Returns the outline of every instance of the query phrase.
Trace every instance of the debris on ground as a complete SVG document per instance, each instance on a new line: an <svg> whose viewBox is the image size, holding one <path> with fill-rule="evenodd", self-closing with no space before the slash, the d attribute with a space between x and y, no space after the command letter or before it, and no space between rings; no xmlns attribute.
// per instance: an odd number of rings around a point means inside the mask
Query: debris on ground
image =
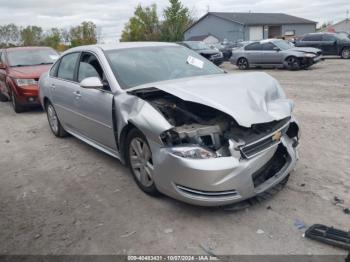
<svg viewBox="0 0 350 262"><path fill-rule="evenodd" d="M164 233L168 234L173 233L173 229L172 228L168 228L164 230Z"/></svg>
<svg viewBox="0 0 350 262"><path fill-rule="evenodd" d="M214 253L203 245L201 244L199 244L199 245L206 254L212 256L217 257Z"/></svg>
<svg viewBox="0 0 350 262"><path fill-rule="evenodd" d="M36 234L34 237L34 239L39 239L41 236L41 234Z"/></svg>
<svg viewBox="0 0 350 262"><path fill-rule="evenodd" d="M344 208L343 211L345 214L349 214L350 216L350 208Z"/></svg>
<svg viewBox="0 0 350 262"><path fill-rule="evenodd" d="M304 183L300 184L300 187L305 187L306 185L307 184Z"/></svg>
<svg viewBox="0 0 350 262"><path fill-rule="evenodd" d="M265 232L261 229L259 229L255 232L258 234L264 234Z"/></svg>
<svg viewBox="0 0 350 262"><path fill-rule="evenodd" d="M224 207L224 211L238 211L249 208L250 206L251 208L251 204L247 201L244 201L242 202L230 205L228 205Z"/></svg>
<svg viewBox="0 0 350 262"><path fill-rule="evenodd" d="M132 232L127 232L123 235L119 236L122 238L126 238L131 236L137 232L135 231L130 231Z"/></svg>
<svg viewBox="0 0 350 262"><path fill-rule="evenodd" d="M272 207L271 206L267 206L266 209L268 210L272 210Z"/></svg>
<svg viewBox="0 0 350 262"><path fill-rule="evenodd" d="M335 201L333 203L335 204L333 205L344 204L344 200L336 196L335 196L333 200Z"/></svg>
<svg viewBox="0 0 350 262"><path fill-rule="evenodd" d="M308 228L305 233L305 237L330 245L350 251L350 232L348 232L338 229L319 224L315 224Z"/></svg>
<svg viewBox="0 0 350 262"><path fill-rule="evenodd" d="M298 219L295 219L294 224L297 229L301 230L306 228L306 227L305 223Z"/></svg>

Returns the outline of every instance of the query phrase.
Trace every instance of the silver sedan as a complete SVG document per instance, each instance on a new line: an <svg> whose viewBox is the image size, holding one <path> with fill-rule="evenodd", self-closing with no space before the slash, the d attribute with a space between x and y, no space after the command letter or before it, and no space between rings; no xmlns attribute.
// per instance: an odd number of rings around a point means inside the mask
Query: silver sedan
<svg viewBox="0 0 350 262"><path fill-rule="evenodd" d="M162 193L188 203L206 206L223 205L241 201L258 195L273 187L285 182L296 164L299 127L292 114L293 104L285 95L281 87L275 79L264 73L228 74L195 52L179 45L166 43L122 43L114 46L88 46L75 48L65 52L48 73L44 74L39 81L41 102L47 113L49 124L54 135L60 138L70 134L98 149L118 159L129 166L137 185L145 192L151 195Z"/></svg>
<svg viewBox="0 0 350 262"><path fill-rule="evenodd" d="M322 60L322 51L319 49L307 47L296 47L291 43L278 39L269 39L250 43L240 48L233 50L230 62L240 68L238 69L245 70L254 67L265 67L284 68L292 70L305 69Z"/></svg>

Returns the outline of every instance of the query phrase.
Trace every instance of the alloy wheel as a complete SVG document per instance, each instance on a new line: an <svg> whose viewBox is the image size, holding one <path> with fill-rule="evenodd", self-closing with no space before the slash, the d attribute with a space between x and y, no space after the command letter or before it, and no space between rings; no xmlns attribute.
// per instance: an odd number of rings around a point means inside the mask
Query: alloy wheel
<svg viewBox="0 0 350 262"><path fill-rule="evenodd" d="M51 128L54 133L57 134L58 132L58 120L56 112L52 105L50 103L47 108L48 120Z"/></svg>
<svg viewBox="0 0 350 262"><path fill-rule="evenodd" d="M287 60L287 64L288 68L292 70L296 70L300 68L300 65L298 60L296 59L298 58L293 57L289 57Z"/></svg>
<svg viewBox="0 0 350 262"><path fill-rule="evenodd" d="M242 69L243 70L247 69L249 65L247 59L243 58L242 58L238 61L238 65L239 69Z"/></svg>
<svg viewBox="0 0 350 262"><path fill-rule="evenodd" d="M143 139L139 137L134 137L131 141L129 148L130 165L137 179L142 185L146 187L150 187L153 183L153 165L151 152L149 147L147 143Z"/></svg>
<svg viewBox="0 0 350 262"><path fill-rule="evenodd" d="M343 57L341 58L348 59L350 58L350 48L347 48L343 49L342 54L341 56Z"/></svg>

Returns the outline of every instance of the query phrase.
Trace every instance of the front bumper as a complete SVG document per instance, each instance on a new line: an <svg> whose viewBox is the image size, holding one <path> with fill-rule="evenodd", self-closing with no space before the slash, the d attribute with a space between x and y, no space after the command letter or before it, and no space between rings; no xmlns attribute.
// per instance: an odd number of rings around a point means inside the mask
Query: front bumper
<svg viewBox="0 0 350 262"><path fill-rule="evenodd" d="M15 89L16 94L17 102L21 104L23 106L35 106L40 105L39 94L39 90L37 85L32 85L34 86L30 86L16 87L16 91Z"/></svg>
<svg viewBox="0 0 350 262"><path fill-rule="evenodd" d="M284 135L281 139L281 143L261 153L253 158L239 160L234 157L224 157L212 159L195 160L178 157L170 153L168 149L164 148L160 149L154 160L156 163L154 173L154 180L159 191L176 199L192 204L204 206L217 206L230 204L242 201L253 197L269 189L284 180L295 167L297 160L297 150L295 147L295 141ZM269 178L257 184L254 177L257 173L261 172L274 157L277 151L281 146L287 154L286 162L274 174L269 174Z"/></svg>

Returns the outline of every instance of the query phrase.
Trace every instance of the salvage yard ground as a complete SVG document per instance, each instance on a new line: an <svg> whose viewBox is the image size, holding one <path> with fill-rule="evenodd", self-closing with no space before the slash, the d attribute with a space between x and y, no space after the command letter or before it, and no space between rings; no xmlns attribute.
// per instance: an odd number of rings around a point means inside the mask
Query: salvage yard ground
<svg viewBox="0 0 350 262"><path fill-rule="evenodd" d="M345 200L345 206L350 206L350 60L329 59L304 71L264 70L248 70L268 73L278 79L290 98L295 101L295 114L299 121L302 129L300 160L286 188L270 199L239 211L229 211L224 208L204 208L187 205L166 197L151 198L138 189L129 171L116 160L72 137L58 139L51 134L45 114L38 110L15 115L9 103L0 103L0 254L205 254L203 247L216 254L345 254L344 251L303 238L303 232L294 225L296 218L307 225L321 223L349 231L350 215L344 213L341 207L333 205L332 201L335 196ZM242 73L228 63L223 66L229 73Z"/></svg>

